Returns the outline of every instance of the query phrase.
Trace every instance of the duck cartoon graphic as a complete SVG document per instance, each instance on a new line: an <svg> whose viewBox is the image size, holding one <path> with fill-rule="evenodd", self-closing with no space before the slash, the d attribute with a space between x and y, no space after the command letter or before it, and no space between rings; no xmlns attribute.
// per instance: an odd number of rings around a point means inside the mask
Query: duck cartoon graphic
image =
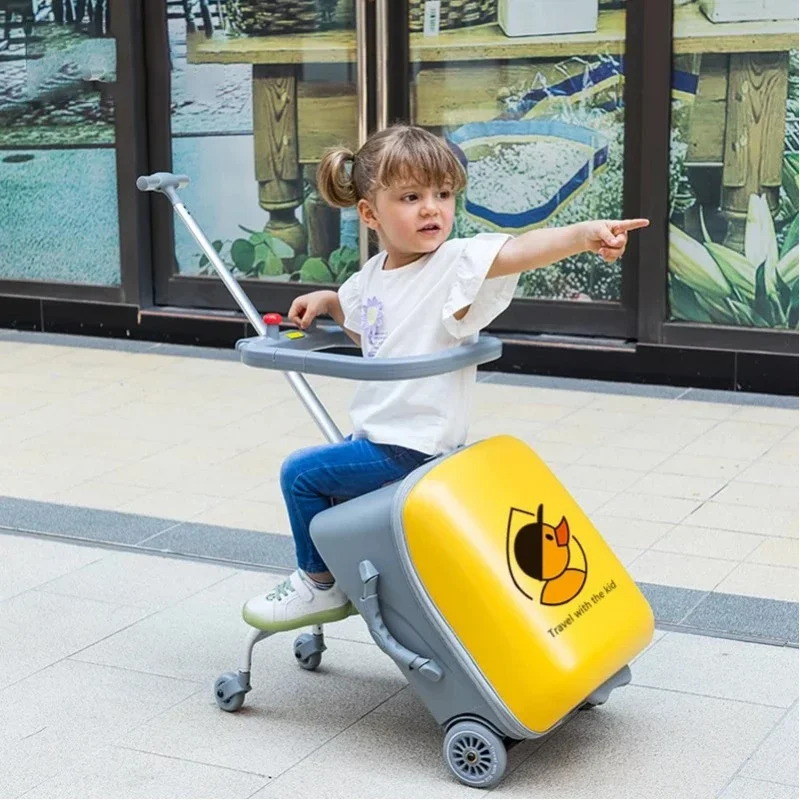
<svg viewBox="0 0 800 800"><path fill-rule="evenodd" d="M541 605L555 606L564 604L575 598L584 586L588 570L585 552L576 538L571 536L568 522L565 516L555 527L544 522L544 505L540 504L536 515L520 509L512 508L509 517L507 536L507 555L510 574L517 588L531 600L538 594Z"/></svg>

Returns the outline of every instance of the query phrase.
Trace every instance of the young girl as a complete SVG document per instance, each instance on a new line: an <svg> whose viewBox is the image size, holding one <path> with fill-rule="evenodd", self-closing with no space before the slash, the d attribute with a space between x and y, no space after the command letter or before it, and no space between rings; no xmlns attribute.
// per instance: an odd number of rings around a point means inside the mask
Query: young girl
<svg viewBox="0 0 800 800"><path fill-rule="evenodd" d="M331 316L360 346L366 359L431 354L473 338L511 303L520 272L541 267L582 251L591 251L610 262L623 255L628 231L648 225L647 220L585 222L562 228L534 230L515 238L504 234L481 234L471 239L449 239L454 220L456 194L465 188L466 178L461 165L444 142L422 128L397 125L371 137L356 154L343 148L328 151L318 170L318 190L330 205L341 208L355 206L365 224L378 234L383 251L371 259L336 291L315 291L294 300L288 318L303 329L321 314ZM252 626L272 632L339 620L355 612L317 551L308 533L312 518L338 500L349 500L404 477L428 459L465 444L475 366L452 373L414 380L365 383L358 387L350 410L354 434L343 442L304 449L289 457L281 470L281 484L294 537L299 568L270 592L245 603L243 617Z"/></svg>

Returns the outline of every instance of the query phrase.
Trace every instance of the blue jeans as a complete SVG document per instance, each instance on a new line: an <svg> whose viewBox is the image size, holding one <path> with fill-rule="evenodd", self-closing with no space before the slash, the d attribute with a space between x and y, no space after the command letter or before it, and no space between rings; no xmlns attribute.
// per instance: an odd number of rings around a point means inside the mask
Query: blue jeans
<svg viewBox="0 0 800 800"><path fill-rule="evenodd" d="M366 439L348 438L342 442L301 449L289 456L282 466L280 480L295 543L298 566L306 572L317 573L328 572L327 567L313 543L309 530L312 518L338 501L349 500L376 490L386 484L403 478L431 457L415 450L394 445L376 444Z"/></svg>

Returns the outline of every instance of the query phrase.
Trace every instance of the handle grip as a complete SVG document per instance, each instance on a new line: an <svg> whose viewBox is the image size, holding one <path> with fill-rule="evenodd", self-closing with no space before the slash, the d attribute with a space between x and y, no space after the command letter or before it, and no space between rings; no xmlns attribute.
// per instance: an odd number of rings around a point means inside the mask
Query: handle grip
<svg viewBox="0 0 800 800"><path fill-rule="evenodd" d="M381 650L410 671L416 670L428 680L435 683L442 679L444 674L440 666L434 661L417 654L397 642L388 630L383 620L377 597L379 573L371 561L365 560L359 563L359 572L363 589L361 600L364 607L364 615L371 635Z"/></svg>
<svg viewBox="0 0 800 800"><path fill-rule="evenodd" d="M141 191L153 191L164 192L168 189L184 189L189 183L189 177L183 174L177 175L166 172L158 172L150 175L141 176L137 179L136 184L137 188Z"/></svg>

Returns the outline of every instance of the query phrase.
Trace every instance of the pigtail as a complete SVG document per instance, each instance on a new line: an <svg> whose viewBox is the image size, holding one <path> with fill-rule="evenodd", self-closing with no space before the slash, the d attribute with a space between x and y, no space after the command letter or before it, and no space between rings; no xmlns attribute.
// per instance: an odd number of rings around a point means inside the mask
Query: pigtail
<svg viewBox="0 0 800 800"><path fill-rule="evenodd" d="M334 207L343 208L355 206L358 201L357 191L353 178L354 152L344 147L330 148L324 155L317 170L317 187L320 194L327 203Z"/></svg>

